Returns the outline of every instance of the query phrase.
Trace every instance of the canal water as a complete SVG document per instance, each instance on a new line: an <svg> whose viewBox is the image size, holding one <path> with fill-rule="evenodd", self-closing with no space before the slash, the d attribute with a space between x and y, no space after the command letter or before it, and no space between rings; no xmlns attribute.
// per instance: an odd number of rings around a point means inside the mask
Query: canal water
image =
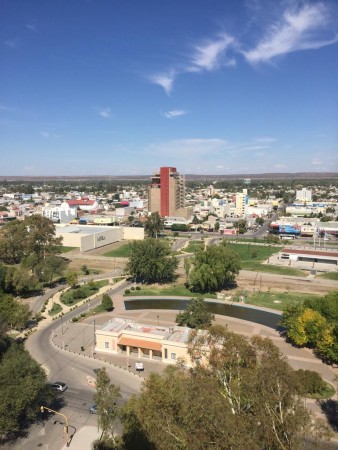
<svg viewBox="0 0 338 450"><path fill-rule="evenodd" d="M281 314L256 309L235 304L230 305L216 302L207 301L208 310L212 313L245 320L270 327L274 329L280 328L279 323L281 319ZM168 298L169 299L141 299L125 300L124 302L126 310L155 309L163 309L180 311L185 309L189 300Z"/></svg>

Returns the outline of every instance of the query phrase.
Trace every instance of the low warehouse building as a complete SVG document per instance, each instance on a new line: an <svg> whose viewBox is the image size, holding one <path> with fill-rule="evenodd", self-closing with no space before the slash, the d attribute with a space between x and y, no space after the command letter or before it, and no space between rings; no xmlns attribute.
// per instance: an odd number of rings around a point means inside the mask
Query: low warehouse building
<svg viewBox="0 0 338 450"><path fill-rule="evenodd" d="M293 248L283 248L279 253L279 258L281 259L300 262L299 261L314 263L330 264L334 265L338 265L338 252L330 250L305 250Z"/></svg>
<svg viewBox="0 0 338 450"><path fill-rule="evenodd" d="M187 366L193 366L187 351L187 343L190 331L189 327L178 327L180 326L168 327L139 324L132 320L119 318L113 318L100 329L96 331L96 351L135 357L139 359L144 359L161 361L168 364L175 364L178 358L184 358Z"/></svg>
<svg viewBox="0 0 338 450"><path fill-rule="evenodd" d="M76 247L80 248L81 253L98 248L123 240L137 240L144 239L144 228L128 227L102 227L86 225L70 225L68 226L56 226L56 237L62 236L63 240L62 242L63 246Z"/></svg>

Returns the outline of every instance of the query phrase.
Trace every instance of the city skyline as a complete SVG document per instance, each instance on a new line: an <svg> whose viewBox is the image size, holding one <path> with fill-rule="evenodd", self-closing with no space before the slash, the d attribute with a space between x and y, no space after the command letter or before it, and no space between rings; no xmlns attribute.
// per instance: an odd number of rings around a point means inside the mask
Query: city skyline
<svg viewBox="0 0 338 450"><path fill-rule="evenodd" d="M14 0L2 1L0 56L2 62L0 106L0 176L144 175L154 173L161 166L176 166L181 173L225 175L284 172L338 172L337 80L338 68L338 5L333 1L277 1L272 3L266 0L220 1L136 1L116 2L85 0L50 2Z"/></svg>

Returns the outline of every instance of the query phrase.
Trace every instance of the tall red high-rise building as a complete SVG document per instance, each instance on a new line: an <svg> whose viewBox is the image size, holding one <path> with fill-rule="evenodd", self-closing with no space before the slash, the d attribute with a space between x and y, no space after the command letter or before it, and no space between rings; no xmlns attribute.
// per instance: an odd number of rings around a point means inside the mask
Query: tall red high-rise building
<svg viewBox="0 0 338 450"><path fill-rule="evenodd" d="M177 172L176 168L172 167L161 167L159 173L154 174L151 178L151 183L149 187L148 208L149 212L158 212L162 217L171 216L186 217L187 213L185 206L185 186L184 177Z"/></svg>

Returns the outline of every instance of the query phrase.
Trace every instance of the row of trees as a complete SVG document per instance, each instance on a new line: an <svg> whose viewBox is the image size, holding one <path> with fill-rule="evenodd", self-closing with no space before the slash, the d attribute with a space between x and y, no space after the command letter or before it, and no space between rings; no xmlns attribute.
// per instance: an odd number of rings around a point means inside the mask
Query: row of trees
<svg viewBox="0 0 338 450"><path fill-rule="evenodd" d="M8 337L7 332L12 328L19 328L24 326L26 322L30 317L30 312L28 306L22 304L9 295L5 294L0 290L0 396L0 446L3 440L20 431L31 423L38 415L40 404L49 404L53 397L53 395L46 384L46 374L37 362L33 360L22 344Z"/></svg>
<svg viewBox="0 0 338 450"><path fill-rule="evenodd" d="M96 400L99 413L99 423L103 431L103 439L95 448L154 450L225 449L247 450L278 449L296 450L304 447L304 437L316 440L330 434L320 420L312 421L310 413L304 405L297 372L293 370L271 341L257 336L250 340L230 332L220 326L213 326L205 333L192 332L189 344L189 353L195 364L194 369L183 370L183 365L169 366L162 375L152 373L145 381L141 394L131 398L123 408L118 407L119 391L110 381L104 370L98 375ZM115 437L114 431L118 417L122 421L123 433L121 440ZM313 448L318 448L317 442Z"/></svg>
<svg viewBox="0 0 338 450"><path fill-rule="evenodd" d="M289 306L284 309L283 316L281 323L286 329L286 335L292 342L299 346L308 346L312 348L327 361L338 365L338 290L328 294L322 298L318 299L307 299L300 305Z"/></svg>
<svg viewBox="0 0 338 450"><path fill-rule="evenodd" d="M225 242L218 246L212 246L208 247L204 250L197 251L194 257L190 259L186 259L184 263L188 285L191 291L200 293L215 292L234 285L236 276L239 272L240 266L240 258L238 254L227 247ZM178 266L178 258L172 254L168 243L153 238L149 238L142 241L135 241L131 244L131 250L129 259L126 266L126 270L135 281L145 283L163 283L173 281L176 276L176 270Z"/></svg>

